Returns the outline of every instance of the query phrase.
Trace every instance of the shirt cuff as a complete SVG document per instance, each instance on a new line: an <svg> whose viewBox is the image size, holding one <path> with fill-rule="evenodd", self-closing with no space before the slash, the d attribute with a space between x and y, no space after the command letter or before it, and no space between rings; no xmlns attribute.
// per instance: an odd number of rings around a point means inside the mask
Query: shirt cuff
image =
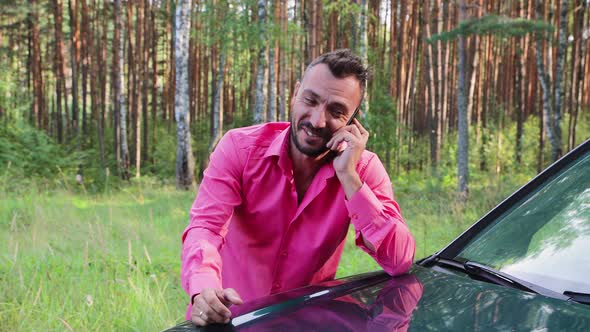
<svg viewBox="0 0 590 332"><path fill-rule="evenodd" d="M349 212L349 217L357 232L357 239L360 232L364 238L375 246L376 250L383 240L390 231L391 227L387 227L389 223L389 218L382 218L384 205L375 195L367 184L363 183L361 187L350 200L344 202Z"/></svg>
<svg viewBox="0 0 590 332"><path fill-rule="evenodd" d="M191 303L195 295L201 293L204 288L208 288L221 289L222 287L221 283L215 276L207 274L196 274L190 277L189 284L189 291Z"/></svg>

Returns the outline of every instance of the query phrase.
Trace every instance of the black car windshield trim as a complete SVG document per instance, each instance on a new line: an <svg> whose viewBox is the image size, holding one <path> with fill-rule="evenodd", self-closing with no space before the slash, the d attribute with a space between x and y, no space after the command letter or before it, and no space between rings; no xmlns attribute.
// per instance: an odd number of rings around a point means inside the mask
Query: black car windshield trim
<svg viewBox="0 0 590 332"><path fill-rule="evenodd" d="M523 280L503 272L499 271L480 263L466 260L458 260L448 259L440 257L436 257L428 262L428 263L451 268L458 270L476 279L529 292L539 294L550 297L569 301L570 297L553 291L532 283Z"/></svg>
<svg viewBox="0 0 590 332"><path fill-rule="evenodd" d="M586 293L582 293L570 291L565 291L563 294L568 297L573 301L584 304L590 305L590 294Z"/></svg>

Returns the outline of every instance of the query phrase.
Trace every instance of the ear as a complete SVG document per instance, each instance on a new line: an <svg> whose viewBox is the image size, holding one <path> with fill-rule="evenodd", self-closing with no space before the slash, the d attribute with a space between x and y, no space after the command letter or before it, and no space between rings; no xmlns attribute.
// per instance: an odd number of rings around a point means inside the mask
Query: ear
<svg viewBox="0 0 590 332"><path fill-rule="evenodd" d="M290 105L291 109L293 107L294 101L298 93L298 90L300 86L300 83L301 82L297 81L294 88L293 93L291 97Z"/></svg>

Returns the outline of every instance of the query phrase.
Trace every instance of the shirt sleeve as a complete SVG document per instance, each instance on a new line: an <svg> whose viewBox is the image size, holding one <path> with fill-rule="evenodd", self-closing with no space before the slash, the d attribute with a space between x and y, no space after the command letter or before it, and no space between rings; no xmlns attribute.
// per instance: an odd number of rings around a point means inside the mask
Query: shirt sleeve
<svg viewBox="0 0 590 332"><path fill-rule="evenodd" d="M222 262L219 252L224 243L228 227L235 207L241 204L241 176L243 168L238 149L235 145L230 130L220 141L211 155L209 165L206 169L195 200L190 211L190 222L184 231L182 237L182 254L181 283L190 298L201 292L203 288L222 288L221 275Z"/></svg>
<svg viewBox="0 0 590 332"><path fill-rule="evenodd" d="M415 250L415 241L402 217L399 206L394 198L391 182L382 164L376 155L372 155L365 166L359 171L363 184L359 191L346 203L351 221L355 228L356 245L372 256L381 267L390 275L399 275L407 272L413 261ZM365 246L363 239L372 244L375 249L374 251Z"/></svg>

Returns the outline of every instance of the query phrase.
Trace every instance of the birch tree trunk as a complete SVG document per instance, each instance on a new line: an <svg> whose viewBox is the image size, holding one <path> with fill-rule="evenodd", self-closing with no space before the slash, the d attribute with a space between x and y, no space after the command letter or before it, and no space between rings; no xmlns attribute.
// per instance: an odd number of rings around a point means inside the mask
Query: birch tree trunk
<svg viewBox="0 0 590 332"><path fill-rule="evenodd" d="M127 140L127 128L125 102L125 94L123 90L124 84L124 44L125 40L124 35L124 28L122 20L121 0L116 0L114 9L115 23L114 38L115 38L113 50L117 56L113 58L114 87L114 98L115 116L118 116L118 131L119 155L118 159L119 161L120 175L124 180L129 180L129 154Z"/></svg>
<svg viewBox="0 0 590 332"><path fill-rule="evenodd" d="M465 37L460 35L458 39L458 84L457 89L458 123L458 141L457 154L458 176L458 192L462 200L466 200L468 193L468 121L467 117L466 82L466 66ZM459 0L459 22L466 20L466 6L464 0Z"/></svg>
<svg viewBox="0 0 590 332"><path fill-rule="evenodd" d="M552 158L554 162L562 155L561 132L562 107L564 98L564 90L562 82L563 80L566 56L567 42L566 30L567 26L567 22L568 0L562 0L561 7L559 33L559 43L557 53L555 83L555 106L553 112L552 122L554 134L554 141L551 141L552 149Z"/></svg>
<svg viewBox="0 0 590 332"><path fill-rule="evenodd" d="M190 26L190 0L179 0L176 7L175 24L175 39L174 43L175 53L175 66L176 70L175 81L175 115L177 126L177 150L176 173L176 185L178 189L188 189L193 188L194 182L194 159L192 154L191 139L189 124L190 123L188 105L189 92L188 89L188 53Z"/></svg>
<svg viewBox="0 0 590 332"><path fill-rule="evenodd" d="M543 112L543 124L545 128L545 131L552 147L552 157L554 157L559 149L558 139L551 120L552 116L551 87L550 79L544 65L543 57L542 42L541 37L537 35L536 42L536 58L538 75L542 88ZM543 4L543 0L537 0L537 19L542 19L541 12Z"/></svg>
<svg viewBox="0 0 590 332"><path fill-rule="evenodd" d="M286 42L281 42L279 50L279 95L279 121L287 121L287 117L286 106L287 102L286 98L287 82L287 61L286 63L287 51ZM281 38L288 38L287 29L287 0L281 0L280 11Z"/></svg>
<svg viewBox="0 0 590 332"><path fill-rule="evenodd" d="M277 91L276 84L275 61L275 50L271 41L269 48L269 61L268 66L269 70L268 91L269 92L268 97L267 122L275 122L277 118L276 113L276 97Z"/></svg>
<svg viewBox="0 0 590 332"><path fill-rule="evenodd" d="M258 0L258 22L260 29L260 43L258 53L258 61L256 77L256 94L254 110L254 123L261 123L265 121L265 103L264 82L264 75L266 68L266 48L267 44L266 39L266 19L267 5L266 0Z"/></svg>
<svg viewBox="0 0 590 332"><path fill-rule="evenodd" d="M211 119L212 123L211 138L208 149L209 153L213 152L215 147L222 136L223 112L223 103L225 102L222 97L223 84L224 80L225 62L225 48L222 47L218 66L216 76L217 76L215 90L213 98L213 108L211 112Z"/></svg>

